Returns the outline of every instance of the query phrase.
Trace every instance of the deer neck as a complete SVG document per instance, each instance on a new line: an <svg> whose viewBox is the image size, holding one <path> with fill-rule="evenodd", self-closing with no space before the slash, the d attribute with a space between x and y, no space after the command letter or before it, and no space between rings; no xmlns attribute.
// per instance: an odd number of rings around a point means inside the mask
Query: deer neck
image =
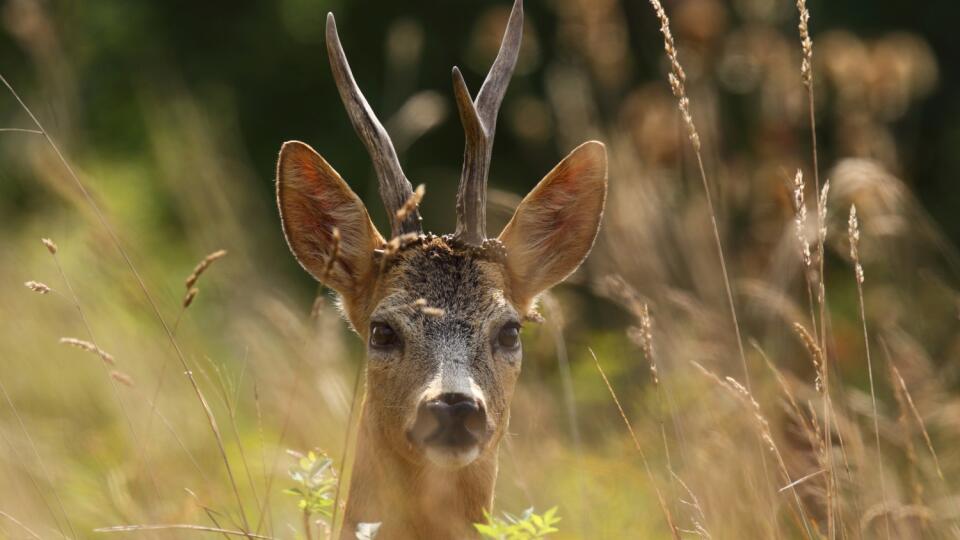
<svg viewBox="0 0 960 540"><path fill-rule="evenodd" d="M415 463L388 445L364 403L359 430L354 464L341 539L353 538L358 523L381 523L378 540L404 539L409 538L456 539L471 538L477 535L472 523L484 522L484 511L491 508L497 471L497 446L490 447L473 463L457 470L445 470L421 463Z"/></svg>

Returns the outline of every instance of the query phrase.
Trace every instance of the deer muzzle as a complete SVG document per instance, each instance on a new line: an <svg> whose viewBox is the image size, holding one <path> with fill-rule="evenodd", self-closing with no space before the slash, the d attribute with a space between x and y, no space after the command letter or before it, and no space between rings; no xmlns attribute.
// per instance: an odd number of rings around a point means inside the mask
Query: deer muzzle
<svg viewBox="0 0 960 540"><path fill-rule="evenodd" d="M415 422L407 435L411 442L425 450L431 460L442 465L464 465L475 459L483 442L487 439L487 419L484 404L472 397L461 393L445 393L436 398L423 401L419 406Z"/></svg>

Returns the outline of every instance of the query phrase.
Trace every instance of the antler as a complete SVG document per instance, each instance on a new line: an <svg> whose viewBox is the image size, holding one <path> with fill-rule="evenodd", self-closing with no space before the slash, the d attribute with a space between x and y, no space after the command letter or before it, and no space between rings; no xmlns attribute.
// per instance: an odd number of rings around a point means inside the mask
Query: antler
<svg viewBox="0 0 960 540"><path fill-rule="evenodd" d="M364 144L372 160L379 183L380 194L390 219L392 236L396 237L408 233L421 234L421 219L417 207L406 213L402 220L397 213L413 195L412 185L403 172L391 139L371 108L356 83L339 39L333 14L329 13L327 18L326 33L326 40L329 59L337 88L354 129Z"/></svg>
<svg viewBox="0 0 960 540"><path fill-rule="evenodd" d="M476 100L472 100L462 75L457 67L453 68L453 85L460 118L465 132L464 160L457 198L457 222L455 238L467 244L479 246L486 238L486 188L498 112L516 63L521 43L523 23L523 11L522 0L516 0L511 12L498 54L481 88Z"/></svg>

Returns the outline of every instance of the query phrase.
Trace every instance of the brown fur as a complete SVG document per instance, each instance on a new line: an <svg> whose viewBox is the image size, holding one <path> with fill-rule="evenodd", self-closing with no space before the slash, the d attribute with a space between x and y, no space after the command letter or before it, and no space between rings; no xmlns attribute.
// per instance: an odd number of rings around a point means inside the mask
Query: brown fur
<svg viewBox="0 0 960 540"><path fill-rule="evenodd" d="M402 347L385 351L368 347L365 396L361 416L356 457L342 538L351 538L359 522L383 522L378 538L386 540L411 538L458 539L475 535L472 523L482 521L484 510L491 509L497 470L497 447L509 424L509 408L521 363L521 350L504 350L496 345L497 334L506 323L523 321L537 294L560 281L576 269L589 251L598 229L606 191L606 155L601 143L591 142L580 146L538 184L522 203L501 236L483 248L467 247L437 236L423 235L394 252L374 254L386 246L359 199L324 160L304 143L287 143L282 150L278 167L278 198L285 235L295 256L308 271L320 280L332 254L332 227L341 230L340 254L325 282L341 294L345 313L357 333L367 341L371 322L388 323L401 338ZM406 435L421 401L438 385L478 393L486 411L487 435L475 460L457 468L438 467Z"/></svg>
<svg viewBox="0 0 960 540"><path fill-rule="evenodd" d="M346 530L353 530L358 522L384 522L380 534L385 538L463 538L472 535L471 523L483 520L483 510L491 505L497 467L496 448L507 424L509 398L520 370L519 355L496 355L489 345L504 320L521 318L504 294L504 266L476 254L452 248L443 238L428 237L424 242L401 251L391 263L376 290L375 310L369 317L386 321L404 336L402 353L385 355L371 351L367 368L365 396L355 472L348 501ZM456 471L434 468L406 438L405 431L415 412L423 389L445 362L449 371L464 370L484 391L491 433L478 460ZM442 308L442 317L426 315L417 308L416 300L425 299L427 305Z"/></svg>

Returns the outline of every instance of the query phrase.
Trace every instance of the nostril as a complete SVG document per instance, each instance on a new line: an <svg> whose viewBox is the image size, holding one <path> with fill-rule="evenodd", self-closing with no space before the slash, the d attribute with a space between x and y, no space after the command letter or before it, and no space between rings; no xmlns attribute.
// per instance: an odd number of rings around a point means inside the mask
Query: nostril
<svg viewBox="0 0 960 540"><path fill-rule="evenodd" d="M465 394L461 393L446 393L441 395L434 401L438 401L450 405L456 405L461 403L468 402L476 403L475 399Z"/></svg>
<svg viewBox="0 0 960 540"><path fill-rule="evenodd" d="M456 419L465 419L475 413L479 413L479 407L475 401L464 401L448 406L450 416Z"/></svg>
<svg viewBox="0 0 960 540"><path fill-rule="evenodd" d="M480 415L481 410L479 404L473 400L465 400L452 403L439 399L426 403L425 407L438 422L443 426L458 422L462 422L472 416Z"/></svg>

